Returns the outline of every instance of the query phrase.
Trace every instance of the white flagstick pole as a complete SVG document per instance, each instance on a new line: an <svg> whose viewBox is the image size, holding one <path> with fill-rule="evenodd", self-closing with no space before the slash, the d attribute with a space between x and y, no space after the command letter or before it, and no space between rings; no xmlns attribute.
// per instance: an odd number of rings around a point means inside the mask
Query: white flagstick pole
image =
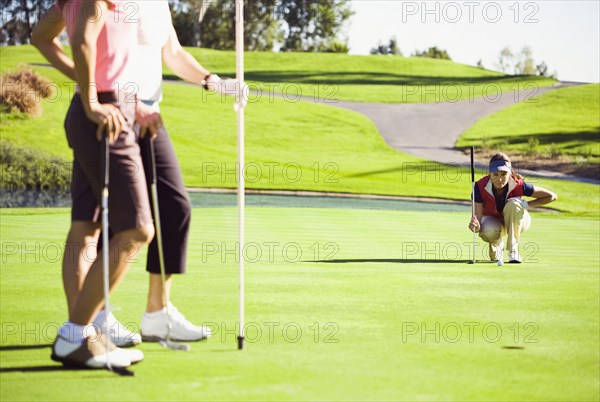
<svg viewBox="0 0 600 402"><path fill-rule="evenodd" d="M237 99L237 120L238 164L238 207L239 241L239 321L238 350L243 349L244 337L244 256L245 202L245 191L244 168L245 164L244 143L244 107L242 106L241 91ZM243 0L236 0L236 65L237 69L236 76L239 86L244 80L244 17L243 19L244 5Z"/></svg>

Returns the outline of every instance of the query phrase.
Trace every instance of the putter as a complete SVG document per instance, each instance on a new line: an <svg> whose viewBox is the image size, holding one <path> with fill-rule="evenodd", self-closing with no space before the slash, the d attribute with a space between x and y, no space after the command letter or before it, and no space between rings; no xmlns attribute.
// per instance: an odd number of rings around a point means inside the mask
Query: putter
<svg viewBox="0 0 600 402"><path fill-rule="evenodd" d="M103 284L104 300L106 336L106 369L119 375L124 376L135 376L134 372L121 367L113 367L109 359L110 341L110 334L108 322L108 318L111 311L111 307L109 301L109 290L110 286L109 279L109 222L108 217L109 209L108 205L109 195L110 165L109 166L110 158L109 141L106 134L102 137L101 144L101 166L103 178L103 186L101 195L102 223L101 221L102 240Z"/></svg>
<svg viewBox="0 0 600 402"><path fill-rule="evenodd" d="M474 146L471 146L470 151L470 161L472 188L472 194L471 198L472 206L472 217L476 216L475 215L475 203L474 196L475 184L474 161ZM473 248L472 259L468 263L473 265L476 261L475 254L476 256L476 233L477 232L473 231Z"/></svg>
<svg viewBox="0 0 600 402"><path fill-rule="evenodd" d="M163 303L166 307L167 319L167 335L164 339L159 340L159 344L166 348L177 350L190 351L190 346L183 343L176 342L170 339L170 334L172 326L169 309L169 299L166 288L166 274L164 260L162 241L162 237L157 189L156 164L153 140L149 132L146 136L148 155L150 163L150 169L149 176L153 214L159 259L160 272L162 285L162 293Z"/></svg>

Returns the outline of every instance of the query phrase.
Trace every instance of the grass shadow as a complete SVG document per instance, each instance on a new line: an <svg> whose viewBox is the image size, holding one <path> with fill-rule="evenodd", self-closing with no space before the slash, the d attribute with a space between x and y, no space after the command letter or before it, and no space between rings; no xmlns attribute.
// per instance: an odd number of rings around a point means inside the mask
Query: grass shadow
<svg viewBox="0 0 600 402"><path fill-rule="evenodd" d="M335 264L358 263L396 263L400 264L411 263L435 263L462 264L467 264L470 260L459 260L437 259L391 259L333 259L329 260L307 261L302 261L305 262L320 263Z"/></svg>
<svg viewBox="0 0 600 402"><path fill-rule="evenodd" d="M553 143L558 144L575 141L589 143L597 146L600 139L600 127L598 127L592 131L585 131L570 133L559 132L549 133L534 133L515 136L516 135L506 135L494 136L492 139L496 141L506 141L513 145L527 144L531 138L537 139L540 145L547 145Z"/></svg>
<svg viewBox="0 0 600 402"><path fill-rule="evenodd" d="M16 367L0 368L0 374L11 373L33 373L56 372L81 372L98 374L103 373L109 373L108 376L118 374L128 376L134 376L130 370L125 369L112 372L109 371L105 368L101 368L93 369L95 368L74 367L59 365L46 365L42 366L26 366ZM86 379L95 379L106 378L106 375L95 375L91 376L86 376Z"/></svg>
<svg viewBox="0 0 600 402"><path fill-rule="evenodd" d="M0 352L9 351L25 350L40 349L49 348L53 345L51 344L38 344L34 345L18 345L0 346Z"/></svg>
<svg viewBox="0 0 600 402"><path fill-rule="evenodd" d="M468 162L462 164L447 164L431 161L425 161L421 162L406 162L399 166L376 170L359 172L345 175L348 178L360 178L386 174L402 174L403 179L407 179L412 176L424 176L430 174L441 174L442 172L446 174L452 179L454 176L459 177L470 166ZM439 148L444 149L452 150L452 148ZM484 174L486 170L480 169L479 168Z"/></svg>
<svg viewBox="0 0 600 402"><path fill-rule="evenodd" d="M525 80L535 82L537 78L529 76L512 76L508 75L475 77L429 76L424 76L375 72L364 73L359 71L353 72L311 71L266 71L247 71L244 78L248 81L255 81L267 83L283 83L333 85L360 85L403 86L410 85L421 86L454 85L485 84L517 82ZM173 74L163 74L163 79L179 81L179 77ZM221 72L222 76L235 76L232 72Z"/></svg>
<svg viewBox="0 0 600 402"><path fill-rule="evenodd" d="M62 371L80 371L84 370L86 371L92 369L85 369L74 367L68 367L61 365L46 365L42 366L26 366L16 367L0 368L0 373L14 373L18 372L25 373L51 372Z"/></svg>

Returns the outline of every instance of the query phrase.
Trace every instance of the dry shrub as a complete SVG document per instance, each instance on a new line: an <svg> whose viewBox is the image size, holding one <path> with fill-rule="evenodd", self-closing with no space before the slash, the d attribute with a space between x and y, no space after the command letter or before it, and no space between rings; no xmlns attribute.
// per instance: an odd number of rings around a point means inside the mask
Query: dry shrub
<svg viewBox="0 0 600 402"><path fill-rule="evenodd" d="M3 74L0 78L0 104L10 113L20 112L35 116L39 116L42 111L41 104L41 99L53 96L54 92L54 88L51 81L33 71L29 68L22 68L16 71Z"/></svg>

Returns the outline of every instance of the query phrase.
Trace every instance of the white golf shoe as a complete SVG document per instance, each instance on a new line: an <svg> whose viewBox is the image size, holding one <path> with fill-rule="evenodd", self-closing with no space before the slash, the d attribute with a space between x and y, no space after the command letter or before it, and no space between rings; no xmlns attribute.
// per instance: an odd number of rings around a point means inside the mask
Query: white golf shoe
<svg viewBox="0 0 600 402"><path fill-rule="evenodd" d="M130 366L132 362L130 354L126 350L118 348L111 343L109 346L108 360L106 352L106 340L103 335L92 336L85 338L80 342L72 342L64 337L59 335L56 339L52 347L52 360L59 362L66 366L80 367L85 368L103 368L107 366L107 360L112 366L122 368ZM139 355L134 357L140 358ZM141 356L143 360L143 353Z"/></svg>
<svg viewBox="0 0 600 402"><path fill-rule="evenodd" d="M203 326L196 326L186 319L182 313L180 313L176 307L169 303L169 316L165 307L161 311L150 313L144 313L141 322L141 336L143 341L154 342L166 339L169 331L169 339L176 341L184 342L199 341L207 338L212 335L210 328ZM168 321L169 317L171 321L171 329L168 331Z"/></svg>
<svg viewBox="0 0 600 402"><path fill-rule="evenodd" d="M118 347L129 347L142 343L141 335L131 331L119 322L111 312L108 317L108 326L110 333L110 340ZM105 310L101 310L94 320L94 325L104 333L106 333L105 328L106 323L105 318Z"/></svg>
<svg viewBox="0 0 600 402"><path fill-rule="evenodd" d="M131 362L131 364L135 364L140 362L144 359L144 355L142 351L137 349L131 348L127 348L129 349L119 349L127 353L127 355L129 358Z"/></svg>
<svg viewBox="0 0 600 402"><path fill-rule="evenodd" d="M520 256L517 244L515 244L513 248L513 250L509 251L509 263L521 263L522 261L521 256Z"/></svg>

